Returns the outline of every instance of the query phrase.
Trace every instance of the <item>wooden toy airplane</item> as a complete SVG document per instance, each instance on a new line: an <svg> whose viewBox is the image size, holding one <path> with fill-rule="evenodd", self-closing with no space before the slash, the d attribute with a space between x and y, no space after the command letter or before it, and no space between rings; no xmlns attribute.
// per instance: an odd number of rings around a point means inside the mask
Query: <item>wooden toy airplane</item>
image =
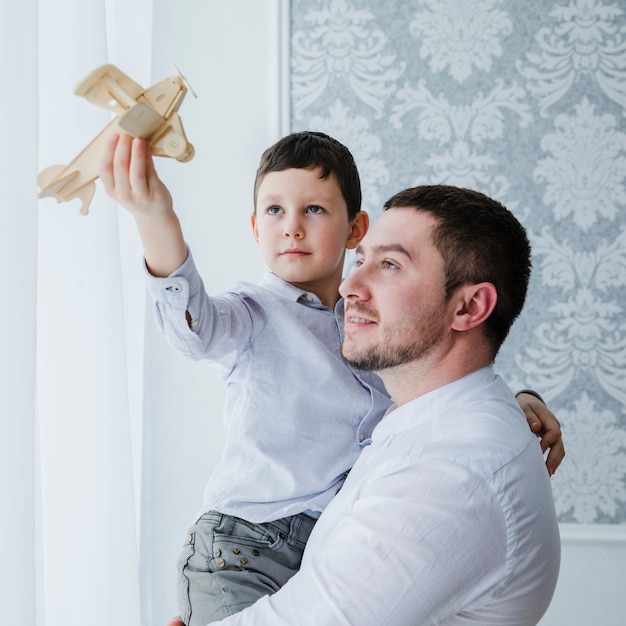
<svg viewBox="0 0 626 626"><path fill-rule="evenodd" d="M59 203L79 198L81 202L80 214L86 215L95 191L95 181L98 177L99 162L108 138L121 129L136 137L144 138L150 145L153 155L174 158L181 162L190 161L194 155L194 148L187 140L180 117L177 112L188 90L197 97L185 79L176 67L176 75L165 79L145 89L131 79L114 65L106 64L94 70L78 84L74 93L113 112L116 116L67 166L55 165L42 170L36 179L40 189L38 197L55 197Z"/></svg>

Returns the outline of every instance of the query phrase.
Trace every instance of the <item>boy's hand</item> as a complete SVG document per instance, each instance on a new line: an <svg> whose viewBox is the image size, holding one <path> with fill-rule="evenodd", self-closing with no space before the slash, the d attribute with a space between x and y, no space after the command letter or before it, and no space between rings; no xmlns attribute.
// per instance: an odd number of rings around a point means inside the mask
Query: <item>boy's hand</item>
<svg viewBox="0 0 626 626"><path fill-rule="evenodd" d="M113 198L128 209L135 219L143 245L147 269L155 276L166 277L180 267L187 257L187 250L178 219L173 209L171 195L156 173L148 144L142 140L123 133L111 137L108 141L100 163L100 176L106 192Z"/></svg>
<svg viewBox="0 0 626 626"><path fill-rule="evenodd" d="M565 456L565 452L560 425L555 415L548 409L546 405L533 395L524 393L517 394L517 400L525 414L529 425L533 433L540 437L540 442L543 453L550 448L546 461L546 466L550 475L553 475Z"/></svg>
<svg viewBox="0 0 626 626"><path fill-rule="evenodd" d="M182 620L179 616L173 618L168 622L167 626L185 626Z"/></svg>
<svg viewBox="0 0 626 626"><path fill-rule="evenodd" d="M112 134L107 143L99 166L99 174L106 193L130 211L137 218L141 216L152 217L168 216L173 211L171 195L156 173L149 146L144 140L133 137L126 133Z"/></svg>

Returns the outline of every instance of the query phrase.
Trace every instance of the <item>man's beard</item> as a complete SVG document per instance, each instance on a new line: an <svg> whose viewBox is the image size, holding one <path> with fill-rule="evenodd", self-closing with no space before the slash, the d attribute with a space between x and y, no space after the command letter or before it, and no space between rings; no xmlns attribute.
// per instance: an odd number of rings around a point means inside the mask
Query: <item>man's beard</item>
<svg viewBox="0 0 626 626"><path fill-rule="evenodd" d="M417 329L412 342L407 343L407 332L402 329L386 330L382 339L378 345L370 346L360 351L354 349L351 354L346 355L346 339L342 348L342 354L347 363L356 368L364 370L377 372L415 361L424 358L440 341L444 334L440 314L421 321L414 320L406 325Z"/></svg>

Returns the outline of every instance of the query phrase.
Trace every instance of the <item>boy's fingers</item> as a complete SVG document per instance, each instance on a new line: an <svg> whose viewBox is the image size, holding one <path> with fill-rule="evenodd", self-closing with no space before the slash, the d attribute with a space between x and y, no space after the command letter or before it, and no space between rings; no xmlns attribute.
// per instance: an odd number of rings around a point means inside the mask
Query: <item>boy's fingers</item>
<svg viewBox="0 0 626 626"><path fill-rule="evenodd" d="M161 213L171 210L171 196L157 175L152 156L150 146L145 140L134 137L127 133L121 132L111 136L105 143L100 165L100 174L106 193L133 213L138 212L152 212Z"/></svg>
<svg viewBox="0 0 626 626"><path fill-rule="evenodd" d="M129 172L129 182L133 192L142 195L147 195L149 186L148 182L153 170L153 166L148 145L144 140L133 137L131 147L131 154Z"/></svg>
<svg viewBox="0 0 626 626"><path fill-rule="evenodd" d="M106 144L99 163L99 175L106 192L110 194L113 190L115 185L113 163L116 149L119 138L118 134L112 134L107 140Z"/></svg>
<svg viewBox="0 0 626 626"><path fill-rule="evenodd" d="M565 449L562 440L551 447L546 460L546 466L550 475L554 474L565 456Z"/></svg>
<svg viewBox="0 0 626 626"><path fill-rule="evenodd" d="M113 161L113 170L115 190L120 193L126 194L130 191L129 174L131 155L132 136L122 132L118 137L117 143L115 149Z"/></svg>
<svg viewBox="0 0 626 626"><path fill-rule="evenodd" d="M533 414L531 415L527 415L527 421L532 432L536 434L540 432L542 428L542 424L538 418Z"/></svg>

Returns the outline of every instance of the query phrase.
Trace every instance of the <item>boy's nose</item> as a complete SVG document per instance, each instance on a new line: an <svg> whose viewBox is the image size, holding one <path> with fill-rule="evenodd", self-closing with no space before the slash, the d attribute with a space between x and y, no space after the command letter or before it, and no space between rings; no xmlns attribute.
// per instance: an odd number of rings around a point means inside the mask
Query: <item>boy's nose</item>
<svg viewBox="0 0 626 626"><path fill-rule="evenodd" d="M286 238L302 239L304 236L304 231L300 224L298 220L291 220L286 222L284 228L283 232L283 236Z"/></svg>

